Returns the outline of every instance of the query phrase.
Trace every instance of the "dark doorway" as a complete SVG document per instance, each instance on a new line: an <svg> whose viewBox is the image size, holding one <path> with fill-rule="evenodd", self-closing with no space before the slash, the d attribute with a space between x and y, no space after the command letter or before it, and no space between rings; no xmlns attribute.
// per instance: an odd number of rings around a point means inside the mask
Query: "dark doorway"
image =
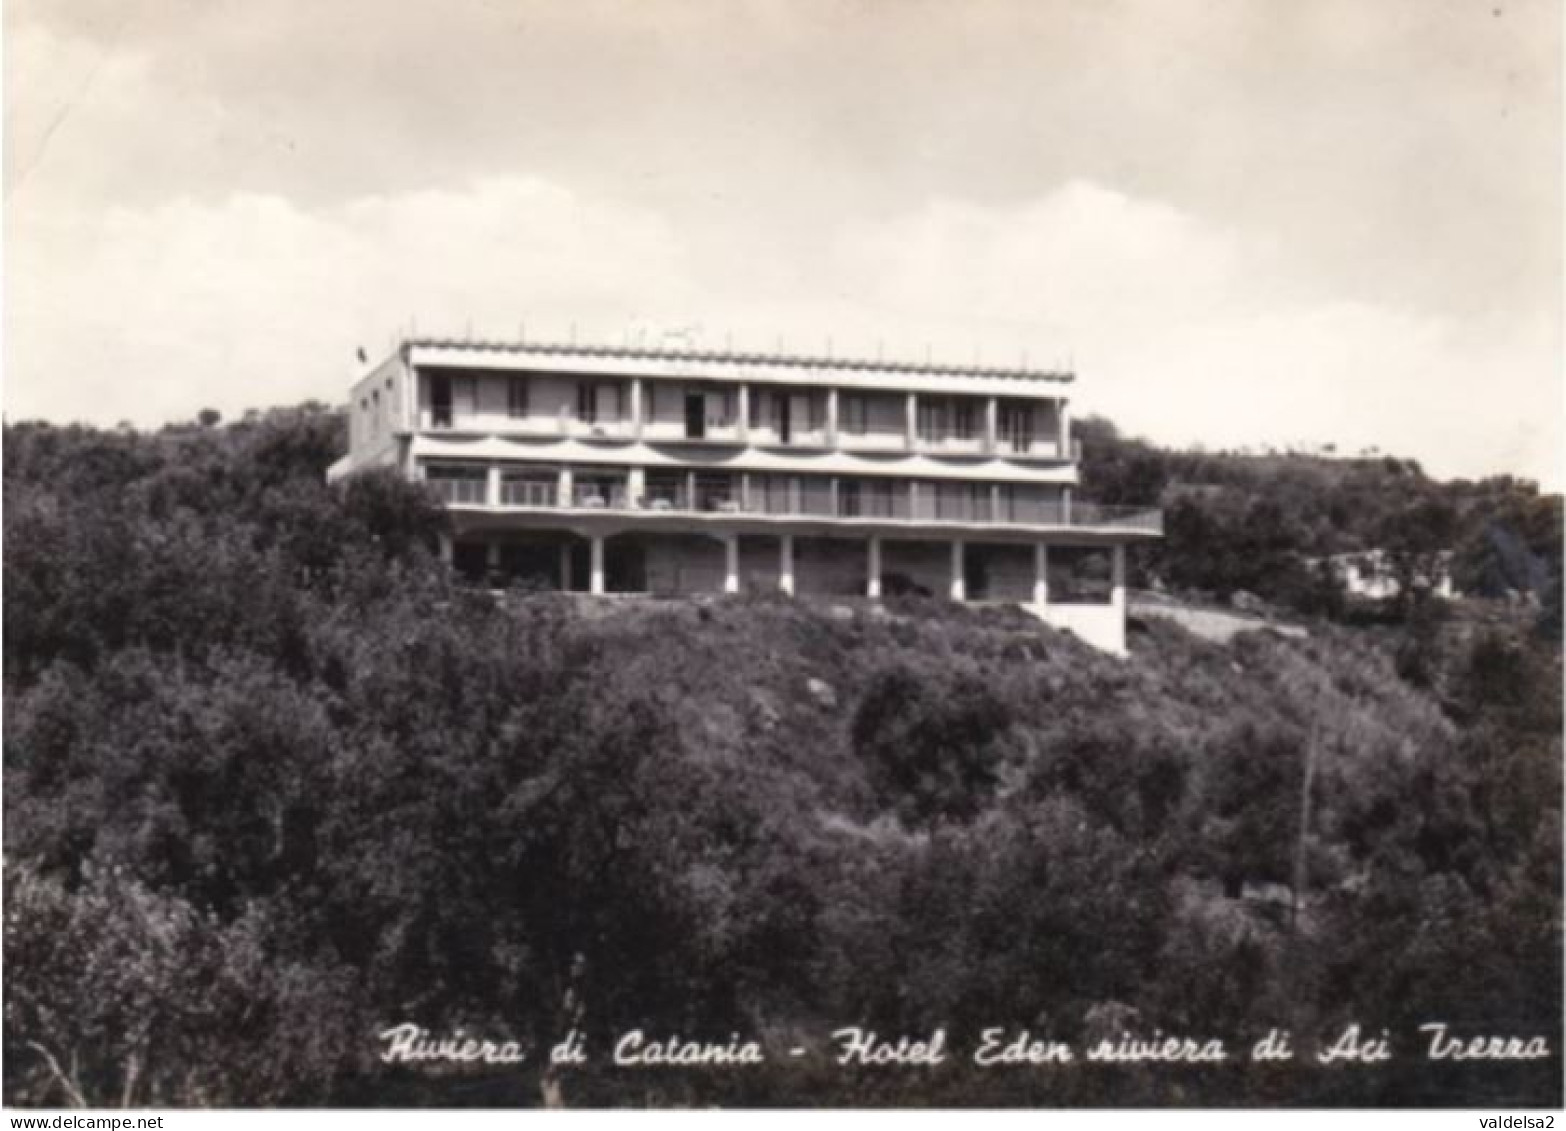
<svg viewBox="0 0 1566 1131"><path fill-rule="evenodd" d="M685 400L686 434L688 438L704 438L705 434L706 412L706 399L704 394L697 392L687 392Z"/></svg>
<svg viewBox="0 0 1566 1131"><path fill-rule="evenodd" d="M613 593L642 593L647 591L646 548L642 542L632 537L610 538L606 543L605 556L605 583L607 591Z"/></svg>
<svg viewBox="0 0 1566 1131"><path fill-rule="evenodd" d="M561 554L557 545L543 542L515 542L503 544L501 550L501 571L508 585L524 589L558 589L562 587L561 566Z"/></svg>
<svg viewBox="0 0 1566 1131"><path fill-rule="evenodd" d="M452 562L455 572L466 581L480 582L485 580L488 570L488 549L484 542L457 540L453 547Z"/></svg>
<svg viewBox="0 0 1566 1131"><path fill-rule="evenodd" d="M434 374L430 380L430 391L432 422L433 427L450 427L452 423L453 396L451 378L443 374Z"/></svg>
<svg viewBox="0 0 1566 1131"><path fill-rule="evenodd" d="M965 547L963 567L965 597L970 600L984 600L989 597L990 581L990 571L986 553L982 548Z"/></svg>
<svg viewBox="0 0 1566 1131"><path fill-rule="evenodd" d="M851 479L841 479L838 483L838 515L845 517L857 517L865 513L862 506L861 491L861 482Z"/></svg>
<svg viewBox="0 0 1566 1131"><path fill-rule="evenodd" d="M786 394L780 393L776 395L775 404L779 442L786 444L791 443L791 422L791 398Z"/></svg>

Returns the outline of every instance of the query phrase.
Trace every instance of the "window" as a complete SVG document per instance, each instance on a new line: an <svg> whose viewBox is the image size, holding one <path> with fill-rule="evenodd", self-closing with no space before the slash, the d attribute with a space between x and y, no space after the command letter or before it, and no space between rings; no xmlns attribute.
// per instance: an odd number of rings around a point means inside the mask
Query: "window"
<svg viewBox="0 0 1566 1131"><path fill-rule="evenodd" d="M611 471L582 469L574 477L573 501L577 507L594 508L623 509L628 504L628 472L616 470Z"/></svg>
<svg viewBox="0 0 1566 1131"><path fill-rule="evenodd" d="M1024 453L1030 449L1034 431L1032 406L1024 404L1008 404L1004 402L1000 405L999 418L999 430L1002 444L1008 445L1013 452Z"/></svg>
<svg viewBox="0 0 1566 1131"><path fill-rule="evenodd" d="M921 398L918 403L918 429L920 439L927 442L937 442L945 438L947 427L947 403L940 400Z"/></svg>
<svg viewBox="0 0 1566 1131"><path fill-rule="evenodd" d="M867 397L861 394L848 394L841 397L839 426L844 432L854 435L864 435L868 433L869 409Z"/></svg>
<svg viewBox="0 0 1566 1131"><path fill-rule="evenodd" d="M988 515L989 488L985 485L966 482L942 482L937 485L936 504L936 518L958 521L984 520Z"/></svg>
<svg viewBox="0 0 1566 1131"><path fill-rule="evenodd" d="M750 481L750 509L759 513L778 514L793 513L792 484L790 477L776 474L752 474Z"/></svg>
<svg viewBox="0 0 1566 1131"><path fill-rule="evenodd" d="M863 515L875 517L897 517L896 493L892 482L884 479L871 479L864 483L861 502Z"/></svg>
<svg viewBox="0 0 1566 1131"><path fill-rule="evenodd" d="M527 377L511 377L508 381L508 414L511 419L519 419L527 417L529 413L529 381Z"/></svg>
<svg viewBox="0 0 1566 1131"><path fill-rule="evenodd" d="M953 403L953 419L952 434L954 438L961 440L969 440L975 437L975 407L972 401L958 400Z"/></svg>
<svg viewBox="0 0 1566 1131"><path fill-rule="evenodd" d="M709 389L704 391L706 423L708 427L721 428L729 426L734 416L735 393L728 389Z"/></svg>
<svg viewBox="0 0 1566 1131"><path fill-rule="evenodd" d="M696 509L704 511L722 511L726 512L738 510L737 484L733 475L725 473L700 473L695 476L696 499Z"/></svg>
<svg viewBox="0 0 1566 1131"><path fill-rule="evenodd" d="M646 473L644 488L644 506L653 510L683 510L688 506L687 473L675 471L650 470Z"/></svg>
<svg viewBox="0 0 1566 1131"><path fill-rule="evenodd" d="M797 512L802 514L830 516L834 514L834 492L831 477L814 475L798 477L799 504Z"/></svg>
<svg viewBox="0 0 1566 1131"><path fill-rule="evenodd" d="M551 507L557 505L558 499L559 476L557 470L536 468L505 473L501 487L503 504L513 506L534 506Z"/></svg>
<svg viewBox="0 0 1566 1131"><path fill-rule="evenodd" d="M483 468L466 465L431 465L426 470L426 480L441 498L449 504L481 504L485 502L487 473Z"/></svg>
<svg viewBox="0 0 1566 1131"><path fill-rule="evenodd" d="M577 414L580 421L590 424L597 422L598 414L598 408L597 387L591 383L583 382L577 386Z"/></svg>

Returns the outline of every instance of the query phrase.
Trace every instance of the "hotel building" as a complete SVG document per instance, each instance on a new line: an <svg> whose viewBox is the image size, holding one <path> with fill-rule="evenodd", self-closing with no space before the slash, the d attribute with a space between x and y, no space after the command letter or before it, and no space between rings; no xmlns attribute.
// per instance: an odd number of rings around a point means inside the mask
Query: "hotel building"
<svg viewBox="0 0 1566 1131"><path fill-rule="evenodd" d="M958 601L1011 601L1109 651L1124 652L1125 546L1162 533L1157 509L1100 506L1075 498L1080 454L1072 435L1069 373L1033 369L919 364L720 351L417 339L406 341L354 383L349 409L350 451L328 473L333 480L366 468L389 467L434 489L450 509L454 526L441 551L455 567L473 576L589 593L733 593L766 588L803 596L928 593ZM1101 566L1098 583L1073 584L1070 566L1086 554Z"/></svg>

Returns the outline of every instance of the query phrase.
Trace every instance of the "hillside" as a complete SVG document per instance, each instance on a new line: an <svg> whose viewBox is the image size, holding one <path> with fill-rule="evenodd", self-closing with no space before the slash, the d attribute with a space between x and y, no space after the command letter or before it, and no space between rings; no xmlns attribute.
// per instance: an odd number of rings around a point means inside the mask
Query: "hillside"
<svg viewBox="0 0 1566 1131"><path fill-rule="evenodd" d="M335 416L309 410L150 436L24 426L5 432L5 1063L8 1102L232 1103L820 1104L1551 1104L1560 1102L1560 653L1525 609L1474 601L1426 624L1358 627L1315 616L1304 639L1257 631L1210 644L1159 618L1134 622L1129 661L1110 659L1020 613L927 602L804 604L771 596L586 605L550 595L491 594L454 585L427 548L444 514L408 485L371 476L332 493L319 480L338 443ZM964 1048L992 1025L1082 1044L1127 1029L1252 1042L1276 1026L1328 1040L1351 1022L1390 1031L1409 1056L1360 1072L1293 1066L843 1070L827 1064L828 1034L846 1024L911 1036L942 1027ZM600 1052L627 1029L721 1041L733 1031L810 1054L748 1071L575 1069L541 1080L535 1056L576 1026ZM400 1022L516 1040L535 1054L526 1067L435 1072L381 1065L378 1032ZM1475 1033L1549 1036L1546 1062L1425 1066L1415 1027L1435 1020ZM1316 762L1308 823L1301 809L1306 758Z"/></svg>
<svg viewBox="0 0 1566 1131"><path fill-rule="evenodd" d="M1446 569L1459 593L1509 601L1534 610L1537 630L1558 641L1562 617L1562 499L1541 493L1535 484L1505 476L1442 482L1427 476L1416 462L1390 456L1342 458L1296 453L1195 452L1164 449L1122 434L1108 421L1090 418L1077 424L1083 445L1083 496L1106 502L1158 500L1166 510L1166 539L1139 560L1140 580L1226 600L1237 592L1252 593L1303 612L1339 620L1409 619L1416 596L1416 580ZM1323 567L1323 558L1369 551L1385 554L1384 566L1406 595L1391 608L1356 606Z"/></svg>

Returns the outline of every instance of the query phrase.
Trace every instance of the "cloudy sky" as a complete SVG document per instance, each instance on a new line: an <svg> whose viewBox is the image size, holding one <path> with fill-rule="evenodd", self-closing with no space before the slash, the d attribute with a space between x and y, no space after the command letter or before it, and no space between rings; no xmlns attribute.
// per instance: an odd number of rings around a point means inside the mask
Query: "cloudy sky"
<svg viewBox="0 0 1566 1131"><path fill-rule="evenodd" d="M614 0L398 0L9 0L5 9L5 415L142 424L344 394L355 347L382 354L399 331L620 341L683 332L702 344L960 360L1072 364L1082 405L1158 441L1216 446L1328 443L1414 455L1438 475L1522 474L1561 486L1561 14L1556 0Z"/></svg>

